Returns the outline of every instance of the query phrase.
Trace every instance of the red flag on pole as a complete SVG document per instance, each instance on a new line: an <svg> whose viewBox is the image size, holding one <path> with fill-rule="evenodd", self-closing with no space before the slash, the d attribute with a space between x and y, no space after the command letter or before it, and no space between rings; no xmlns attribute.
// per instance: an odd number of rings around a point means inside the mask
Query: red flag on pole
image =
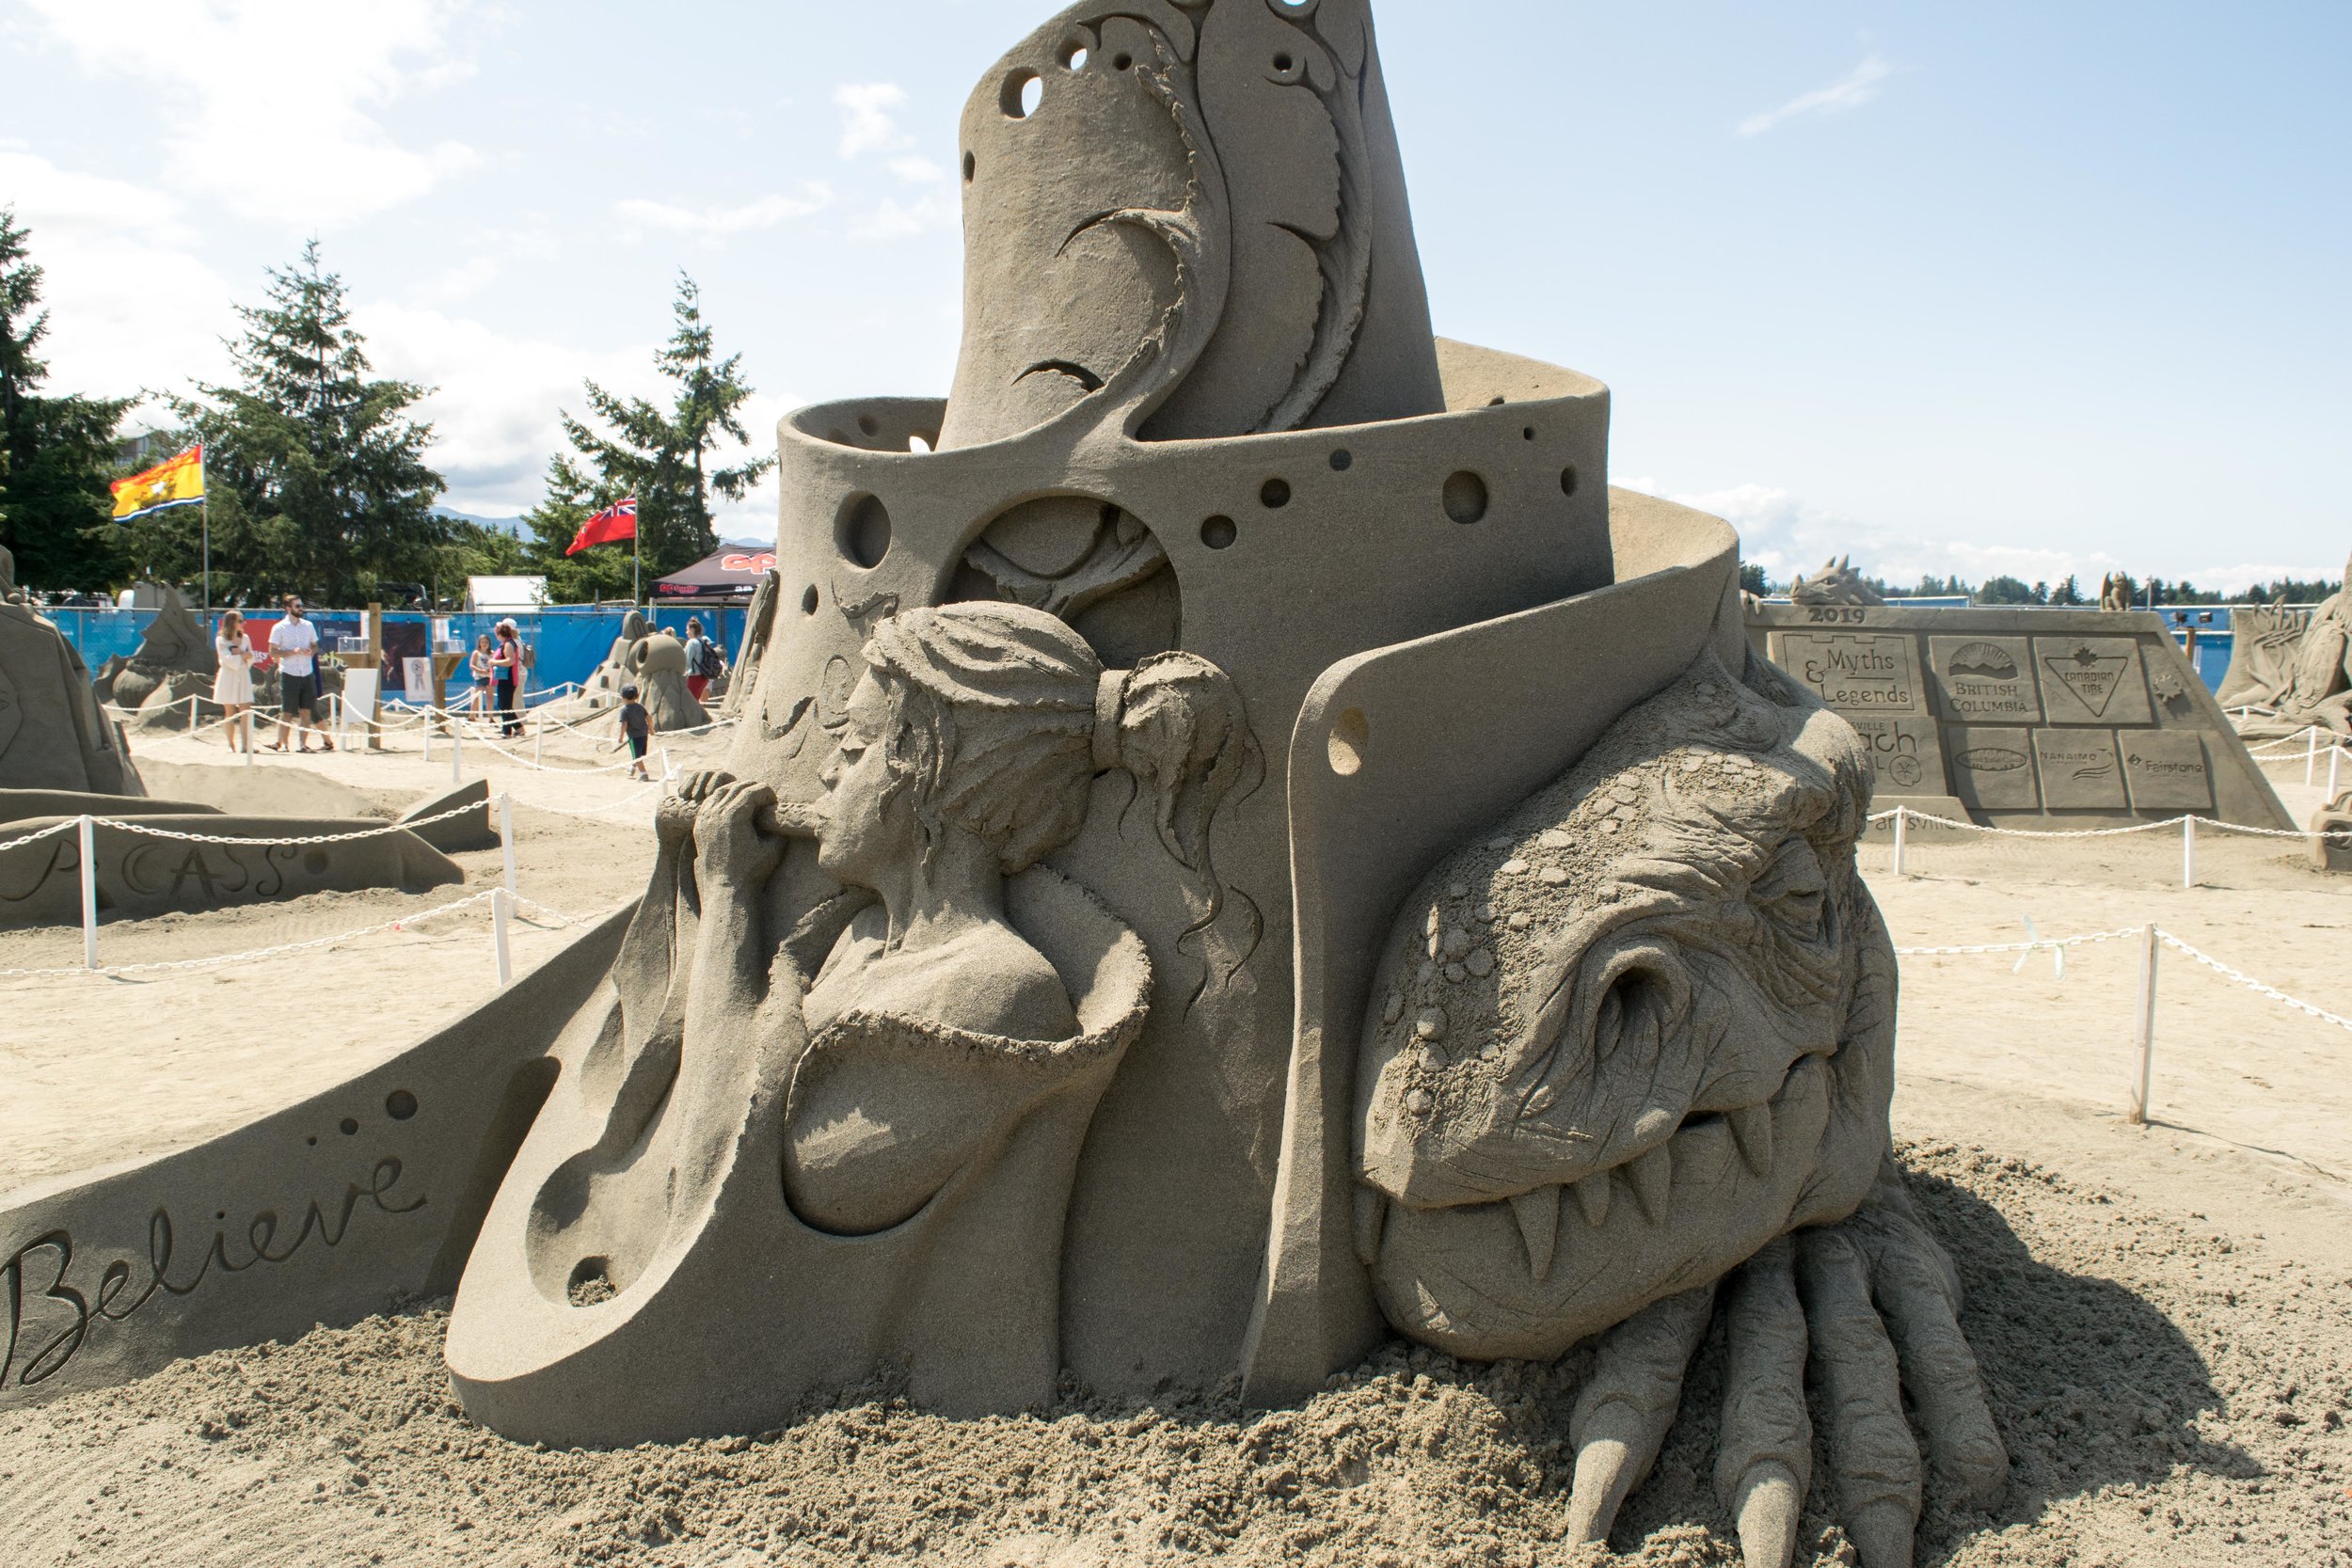
<svg viewBox="0 0 2352 1568"><path fill-rule="evenodd" d="M596 545L636 538L638 501L634 497L624 499L586 520L566 551L566 556L575 555Z"/></svg>

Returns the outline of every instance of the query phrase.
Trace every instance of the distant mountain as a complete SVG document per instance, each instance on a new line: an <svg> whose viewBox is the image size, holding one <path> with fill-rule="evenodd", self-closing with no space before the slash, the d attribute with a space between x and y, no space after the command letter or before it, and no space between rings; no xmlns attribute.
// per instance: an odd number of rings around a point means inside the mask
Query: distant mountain
<svg viewBox="0 0 2352 1568"><path fill-rule="evenodd" d="M470 523L507 533L519 539L525 532L522 516L492 516L470 514L450 508L435 508L435 515Z"/></svg>

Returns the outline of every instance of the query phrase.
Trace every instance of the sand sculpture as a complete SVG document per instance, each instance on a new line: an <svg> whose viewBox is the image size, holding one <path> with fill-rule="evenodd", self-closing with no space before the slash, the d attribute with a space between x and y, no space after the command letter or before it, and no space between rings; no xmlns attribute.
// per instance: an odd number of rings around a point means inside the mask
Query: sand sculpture
<svg viewBox="0 0 2352 1568"><path fill-rule="evenodd" d="M1850 605L1867 606L1884 605L1885 600L1851 564L1850 557L1831 559L1812 578L1800 575L1791 586L1790 602L1804 606Z"/></svg>
<svg viewBox="0 0 2352 1568"><path fill-rule="evenodd" d="M2252 827L2293 832L2294 823L2211 693L2155 613L1981 607L1960 609L1764 604L1749 608L1747 619L1755 645L1855 726L1869 749L1882 812L1899 804L1946 819L2033 828L2113 826L2193 814Z"/></svg>
<svg viewBox="0 0 2352 1568"><path fill-rule="evenodd" d="M2108 613L2131 613L2137 610L2138 591L2132 578L2122 573L2109 573L2103 578L2099 606L2101 611Z"/></svg>
<svg viewBox="0 0 2352 1568"><path fill-rule="evenodd" d="M725 675L719 715L723 720L739 719L749 695L757 689L760 666L773 633L782 594L781 578L772 568L763 576L746 613L741 649Z"/></svg>
<svg viewBox="0 0 2352 1568"><path fill-rule="evenodd" d="M2347 789L2315 813L2311 824L2312 862L2319 870L2352 871L2352 789Z"/></svg>
<svg viewBox="0 0 2352 1568"><path fill-rule="evenodd" d="M2279 608L2241 610L2232 615L2235 641L2232 666L2218 698L2230 711L2249 710L2239 717L2240 732L2260 738L2293 734L2314 727L2344 736L2352 735L2352 561L2347 561L2344 585L2309 614Z"/></svg>
<svg viewBox="0 0 2352 1568"><path fill-rule="evenodd" d="M103 714L93 698L89 673L79 654L56 626L29 607L14 590L12 554L0 548L0 585L8 591L0 605L0 790L44 789L118 796L145 794L119 725Z"/></svg>
<svg viewBox="0 0 2352 1568"><path fill-rule="evenodd" d="M625 617L621 633L614 640L606 657L583 684L579 700L591 707L609 707L618 705L620 689L630 682L628 662L630 651L647 633L650 624L643 610L631 609Z"/></svg>
<svg viewBox="0 0 2352 1568"><path fill-rule="evenodd" d="M1809 1477L1804 1364L1833 1391L1832 1490L1871 1568L1907 1561L1923 1481L1901 1402L1909 1390L1947 1496L1981 1497L2006 1471L1956 1320L1953 1274L1886 1174L1895 974L1852 855L1873 777L1856 732L1745 647L1734 533L1716 518L1606 485L1608 390L1576 372L1433 338L1364 0L1104 0L1065 9L991 69L964 112L966 333L949 399L863 399L802 410L781 425L779 586L724 768L687 776L660 811L648 894L479 1015L342 1087L202 1147L0 1212L0 1248L29 1308L0 1383L8 1403L457 1286L446 1358L466 1409L513 1437L609 1445L759 1429L886 1366L922 1403L968 1414L1050 1402L1063 1374L1113 1393L1240 1382L1255 1403L1298 1401L1395 1332L1473 1356L1547 1354L1600 1333L1599 1370L1579 1410L1572 1532L1601 1537L1673 1418L1682 1363L1721 1299L1734 1351L1723 1470L1754 1563L1788 1564Z"/></svg>
<svg viewBox="0 0 2352 1568"><path fill-rule="evenodd" d="M709 723L708 715L687 686L687 656L683 641L666 631L658 629L631 643L626 658L628 681L637 686L655 732L671 732L698 728Z"/></svg>
<svg viewBox="0 0 2352 1568"><path fill-rule="evenodd" d="M141 713L153 704L159 720L175 704L181 705L180 722L185 724L185 704L190 695L209 700L218 660L211 638L174 588L157 586L158 610L136 650L126 657L111 658L98 675L95 691L100 702L128 712Z"/></svg>

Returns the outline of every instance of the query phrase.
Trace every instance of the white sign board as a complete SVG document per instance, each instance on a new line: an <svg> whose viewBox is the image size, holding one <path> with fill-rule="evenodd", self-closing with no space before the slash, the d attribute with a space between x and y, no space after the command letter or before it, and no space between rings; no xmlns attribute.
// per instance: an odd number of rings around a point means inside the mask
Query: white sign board
<svg viewBox="0 0 2352 1568"><path fill-rule="evenodd" d="M437 701L431 657L410 657L403 659L406 702L412 705L434 705Z"/></svg>
<svg viewBox="0 0 2352 1568"><path fill-rule="evenodd" d="M345 670L341 709L343 725L366 732L375 721L378 695L378 672L372 669L350 668Z"/></svg>

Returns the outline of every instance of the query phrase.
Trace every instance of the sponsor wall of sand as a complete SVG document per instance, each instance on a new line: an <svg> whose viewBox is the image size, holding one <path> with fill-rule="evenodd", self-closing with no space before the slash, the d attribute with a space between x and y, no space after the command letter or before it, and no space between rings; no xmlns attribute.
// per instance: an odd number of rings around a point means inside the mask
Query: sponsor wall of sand
<svg viewBox="0 0 2352 1568"><path fill-rule="evenodd" d="M1851 722L1866 738L1876 772L1876 802L1993 825L2092 827L2195 815L2249 826L2289 831L2295 826L2212 695L2155 614L1989 607L1948 609L1766 603L1751 607L1748 625L1754 644Z"/></svg>

